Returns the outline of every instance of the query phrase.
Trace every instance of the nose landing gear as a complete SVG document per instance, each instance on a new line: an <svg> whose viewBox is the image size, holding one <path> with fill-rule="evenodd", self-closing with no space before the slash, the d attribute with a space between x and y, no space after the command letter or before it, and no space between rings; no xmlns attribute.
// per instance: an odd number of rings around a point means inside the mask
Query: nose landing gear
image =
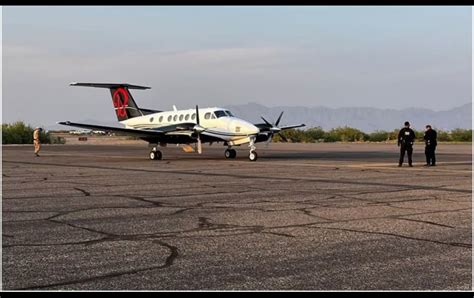
<svg viewBox="0 0 474 298"><path fill-rule="evenodd" d="M250 150L249 156L249 160L252 161L256 161L258 157L257 153L253 150Z"/></svg>
<svg viewBox="0 0 474 298"><path fill-rule="evenodd" d="M255 141L255 137L251 137L250 140L249 145L250 149L249 154L249 160L252 161L256 161L258 157L258 156L255 150L256 150Z"/></svg>

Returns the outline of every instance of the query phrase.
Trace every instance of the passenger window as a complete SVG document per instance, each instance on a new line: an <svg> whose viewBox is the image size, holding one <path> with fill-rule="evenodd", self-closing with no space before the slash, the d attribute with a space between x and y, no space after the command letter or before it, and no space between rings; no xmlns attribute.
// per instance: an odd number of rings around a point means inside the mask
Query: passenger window
<svg viewBox="0 0 474 298"><path fill-rule="evenodd" d="M172 118L172 115L169 115L168 118L168 122L171 122Z"/></svg>
<svg viewBox="0 0 474 298"><path fill-rule="evenodd" d="M196 115L194 112L191 117L192 120L195 120L196 116Z"/></svg>
<svg viewBox="0 0 474 298"><path fill-rule="evenodd" d="M186 114L185 119L186 121L189 120L189 114Z"/></svg>
<svg viewBox="0 0 474 298"><path fill-rule="evenodd" d="M154 118L152 117L148 120L151 122L153 122Z"/></svg>
<svg viewBox="0 0 474 298"><path fill-rule="evenodd" d="M163 116L160 116L159 119L160 124L163 120Z"/></svg>
<svg viewBox="0 0 474 298"><path fill-rule="evenodd" d="M178 115L174 115L173 120L175 123L177 120Z"/></svg>
<svg viewBox="0 0 474 298"><path fill-rule="evenodd" d="M204 118L206 119L210 119L211 113L209 113L209 112L205 114Z"/></svg>
<svg viewBox="0 0 474 298"><path fill-rule="evenodd" d="M179 121L182 121L184 116L182 113L179 117Z"/></svg>

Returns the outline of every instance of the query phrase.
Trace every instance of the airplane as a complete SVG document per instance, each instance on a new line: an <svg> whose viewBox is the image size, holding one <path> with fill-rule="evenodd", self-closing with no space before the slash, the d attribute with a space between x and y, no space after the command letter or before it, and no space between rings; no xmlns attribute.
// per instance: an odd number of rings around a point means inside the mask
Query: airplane
<svg viewBox="0 0 474 298"><path fill-rule="evenodd" d="M124 128L69 122L71 121L58 122L58 124L95 130L111 132L134 136L148 142L152 148L149 154L150 160L162 160L162 153L158 149L158 145L164 147L168 144L184 145L183 150L187 152L197 151L200 155L202 151L202 143L223 142L226 147L225 154L225 159L232 159L236 157L236 151L231 147L249 144L249 153L248 157L250 161L256 161L258 157L255 144L259 142L271 142L273 135L278 133L285 142L286 138L279 132L289 129L306 126L302 124L278 127L283 113L282 111L275 123L271 123L262 117L263 123L253 124L242 119L236 117L227 109L218 107L199 109L198 104L194 109L178 110L174 105L172 111L164 111L139 108L129 90L131 89L144 90L152 88L124 83L82 83L72 82L69 86L77 86L103 88L109 89L118 121L125 126ZM195 144L195 149L189 144Z"/></svg>

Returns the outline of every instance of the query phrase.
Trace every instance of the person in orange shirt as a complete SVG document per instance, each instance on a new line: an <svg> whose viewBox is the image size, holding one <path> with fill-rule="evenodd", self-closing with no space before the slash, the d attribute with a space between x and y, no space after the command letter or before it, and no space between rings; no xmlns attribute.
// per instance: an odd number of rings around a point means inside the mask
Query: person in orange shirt
<svg viewBox="0 0 474 298"><path fill-rule="evenodd" d="M34 148L35 148L34 152L37 157L39 157L39 151L41 150L40 135L42 128L38 127L36 128L35 129L33 135L34 144Z"/></svg>

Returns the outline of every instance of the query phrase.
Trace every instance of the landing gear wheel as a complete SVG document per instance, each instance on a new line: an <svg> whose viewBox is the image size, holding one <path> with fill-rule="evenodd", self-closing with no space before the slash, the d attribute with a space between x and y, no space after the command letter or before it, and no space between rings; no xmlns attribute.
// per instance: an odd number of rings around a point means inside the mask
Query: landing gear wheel
<svg viewBox="0 0 474 298"><path fill-rule="evenodd" d="M232 149L226 149L225 151L225 155L226 159L232 159L236 157L236 150Z"/></svg>
<svg viewBox="0 0 474 298"><path fill-rule="evenodd" d="M249 156L249 160L252 161L256 161L258 157L257 153L254 151L250 151Z"/></svg>
<svg viewBox="0 0 474 298"><path fill-rule="evenodd" d="M151 150L149 154L149 158L152 160L160 160L162 159L162 155L161 151L154 149L155 150Z"/></svg>

